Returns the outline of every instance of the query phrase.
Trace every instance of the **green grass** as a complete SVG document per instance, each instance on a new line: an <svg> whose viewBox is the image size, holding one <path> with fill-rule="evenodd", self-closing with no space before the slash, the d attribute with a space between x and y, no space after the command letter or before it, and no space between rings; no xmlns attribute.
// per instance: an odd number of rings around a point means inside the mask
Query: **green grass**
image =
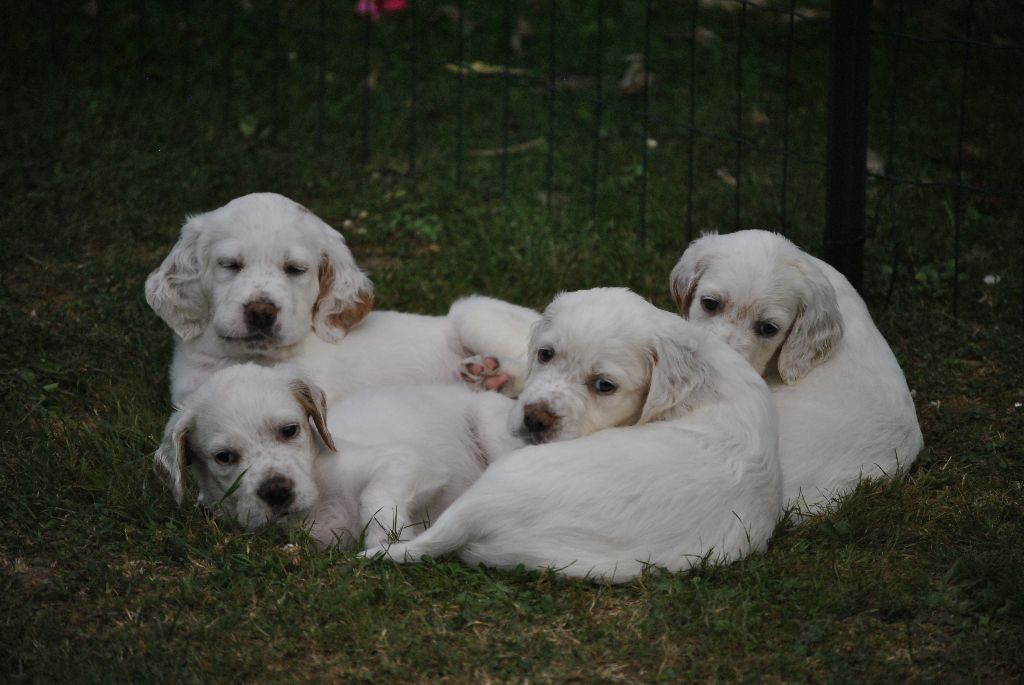
<svg viewBox="0 0 1024 685"><path fill-rule="evenodd" d="M0 181L7 202L0 218L0 409L0 678L9 682L339 681L344 682L737 682L1013 682L1024 677L1024 462L1018 439L1024 428L1022 347L1019 201L965 196L961 320L948 316L953 194L942 189L874 188L867 265L868 298L913 387L928 448L907 474L891 482L864 484L833 514L780 528L767 552L729 566L676 575L653 572L626 586L609 588L531 572L502 573L443 561L408 568L364 562L339 552L318 553L301 535L224 530L191 507L176 508L152 472L151 457L170 409L166 376L171 334L144 303L141 283L171 247L183 217L247 192L272 189L294 197L343 230L358 260L373 275L379 308L441 314L456 296L477 290L540 308L559 290L625 284L668 309L667 275L685 245L687 136L671 126L653 126L647 244L636 241L639 157L636 103L612 94L625 54L639 50L638 7L610 8L607 66L610 109L602 128L599 222L589 222L590 107L581 94L560 95L556 112L555 204L550 215L543 206L544 147L510 159L508 193L499 194L499 159L467 156L465 188L453 186L454 80L440 66L422 67L418 176L402 176L408 119L400 54L380 52L371 164L358 163L359 43L331 51L330 124L322 146L312 142L316 76L313 43L290 33L281 130L268 131L266 64L242 52L259 44L257 30L240 31L235 61L237 98L226 116L215 83L224 56L208 38L223 20L205 4L195 10L200 38L192 38L193 104L183 107L171 10L149 3L147 48L126 41L123 59L113 48L137 23L136 4L102 4L107 14L104 82L94 80L89 20L70 2L58 5L67 39L63 63L48 58L46 14L17 16L4 68L4 118ZM903 176L950 178L958 72L957 54L928 54L919 46L905 54L896 158ZM979 150L966 174L972 184L1008 188L1019 182L1020 136L997 94L1020 78L976 55L968 138ZM825 26L798 25L794 70L794 148L823 159ZM688 107L687 6L655 2L653 113L673 118ZM701 49L699 125L726 136L732 126L735 15L707 11L700 20L723 38ZM752 12L748 19L747 102L764 110L771 123L744 129L768 146L778 139L782 27ZM732 227L734 193L714 173L734 160L734 147L700 139L693 205L695 229ZM787 233L817 252L825 195L821 168L792 166ZM779 228L779 158L751 153L745 162L743 223ZM499 146L500 81L468 79L466 149ZM589 74L595 25L587 3L558 3L567 24L558 55L567 74ZM544 93L523 82L513 91L514 143L545 135ZM466 3L476 26L466 45L469 59L500 61L500 11ZM537 32L518 62L543 80L546 37L542 6L523 8ZM872 99L872 146L885 153L887 99ZM431 55L452 54L453 28L438 18L431 33ZM876 93L888 87L886 42L876 42ZM375 27L378 46L403 37L400 22ZM137 58L156 76L145 88L132 81ZM354 42L360 28L342 23L338 30ZM270 5L254 1L252 22ZM983 285L985 274L1001 275L999 285ZM897 287L886 298L894 264Z"/></svg>

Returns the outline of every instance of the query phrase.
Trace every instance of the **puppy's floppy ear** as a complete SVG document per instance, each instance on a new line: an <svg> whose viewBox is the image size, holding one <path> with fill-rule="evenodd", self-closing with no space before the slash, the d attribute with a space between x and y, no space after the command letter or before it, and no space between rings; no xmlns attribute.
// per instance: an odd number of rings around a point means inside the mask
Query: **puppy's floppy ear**
<svg viewBox="0 0 1024 685"><path fill-rule="evenodd" d="M670 276L670 287L672 296L683 318L687 318L698 283L710 259L707 242L702 237L689 245L673 269Z"/></svg>
<svg viewBox="0 0 1024 685"><path fill-rule="evenodd" d="M202 265L199 253L200 233L198 223L201 217L193 217L188 220L182 229L180 238L160 266L148 276L145 287L146 300L151 307L183 340L193 339L202 333L209 321L209 306L199 284Z"/></svg>
<svg viewBox="0 0 1024 685"><path fill-rule="evenodd" d="M337 451L332 437L326 425L326 398L324 393L319 387L304 380L296 378L289 383L289 388L296 400L306 413L308 418L313 424L321 439L330 450Z"/></svg>
<svg viewBox="0 0 1024 685"><path fill-rule="evenodd" d="M312 326L317 336L328 342L337 342L372 310L374 301L372 282L359 268L340 234L314 215L310 215L320 226L322 237L322 248L318 274L321 291L312 309Z"/></svg>
<svg viewBox="0 0 1024 685"><path fill-rule="evenodd" d="M159 473L163 476L173 494L175 501L180 504L183 497L185 482L185 470L192 462L194 458L188 439L188 435L192 420L192 415L183 410L178 410L170 418L165 427L164 435L161 443L154 455L154 465Z"/></svg>
<svg viewBox="0 0 1024 685"><path fill-rule="evenodd" d="M815 366L828 359L844 334L843 322L834 288L825 275L816 265L806 259L802 259L792 265L798 273L805 289L802 295L797 316L780 351L778 359L778 370L781 378L788 385L794 384Z"/></svg>
<svg viewBox="0 0 1024 685"><path fill-rule="evenodd" d="M707 336L682 319L673 316L658 327L650 354L652 367L650 385L638 424L670 419L683 415L702 403L703 399L713 386L713 373L711 368L701 356L700 347Z"/></svg>

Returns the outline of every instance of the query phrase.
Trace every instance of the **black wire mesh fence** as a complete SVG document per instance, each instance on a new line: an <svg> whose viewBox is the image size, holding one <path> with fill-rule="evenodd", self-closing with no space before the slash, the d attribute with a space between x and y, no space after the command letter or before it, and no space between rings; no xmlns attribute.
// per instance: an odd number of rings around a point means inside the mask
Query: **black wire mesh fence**
<svg viewBox="0 0 1024 685"><path fill-rule="evenodd" d="M353 165L498 202L539 204L554 225L601 232L610 225L631 227L636 238L679 250L701 231L753 227L776 229L839 265L855 283L890 299L904 291L944 298L955 316L969 303L1015 302L1016 316L1024 322L1024 188L1021 175L1024 75L1024 19L1009 1L1006 15L991 16L999 2L922 4L893 0L871 4L757 0L643 1L505 0L498 2L235 0L213 3L145 0L52 1L47 3L3 3L5 145L10 155L41 154L27 121L51 120L55 159L69 110L92 108L98 136L129 136L155 148L185 141L243 141L247 145L303 147Z"/></svg>

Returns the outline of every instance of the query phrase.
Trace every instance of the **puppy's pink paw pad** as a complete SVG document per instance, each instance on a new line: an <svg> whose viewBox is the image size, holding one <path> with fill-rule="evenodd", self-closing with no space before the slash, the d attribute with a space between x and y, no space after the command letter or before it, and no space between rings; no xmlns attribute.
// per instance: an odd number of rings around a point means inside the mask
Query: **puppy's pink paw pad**
<svg viewBox="0 0 1024 685"><path fill-rule="evenodd" d="M463 360L460 375L463 381L471 385L490 391L498 391L510 380L510 376L502 371L500 367L500 361L494 357L473 356Z"/></svg>
<svg viewBox="0 0 1024 685"><path fill-rule="evenodd" d="M510 379L510 375L503 373L494 373L496 374L484 378L483 386L486 390L493 391L499 391Z"/></svg>

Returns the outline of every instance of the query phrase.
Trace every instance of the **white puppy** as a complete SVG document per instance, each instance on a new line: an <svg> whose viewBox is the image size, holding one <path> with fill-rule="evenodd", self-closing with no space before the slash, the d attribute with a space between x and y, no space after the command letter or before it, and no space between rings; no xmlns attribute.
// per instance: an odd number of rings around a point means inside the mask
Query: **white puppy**
<svg viewBox="0 0 1024 685"><path fill-rule="evenodd" d="M289 525L308 525L316 542L351 547L362 533L371 544L383 544L390 534L414 535L478 477L489 462L524 444L507 431L507 416L514 402L498 393L476 394L460 386L389 386L361 390L326 412L322 391L298 375L291 365L268 367L242 363L217 372L194 392L168 423L163 441L155 455L156 464L168 475L177 502L183 498L186 468L192 471L198 484L198 504L209 508L218 507L249 530L273 522Z"/></svg>
<svg viewBox="0 0 1024 685"><path fill-rule="evenodd" d="M412 541L368 551L366 555L385 555L402 562L455 551L466 562L502 567L553 568L566 575L619 583L631 579L649 564L681 571L701 562L734 560L765 547L781 512L780 470L777 459L774 410L765 383L738 354L718 340L624 289L599 289L560 295L551 303L531 338L531 367L512 419L535 444L511 453L492 466L427 531Z"/></svg>
<svg viewBox="0 0 1024 685"><path fill-rule="evenodd" d="M537 312L479 295L455 302L446 318L389 312L373 312L373 285L355 263L340 234L302 206L278 194L260 193L237 198L219 209L189 218L175 247L146 281L146 301L176 334L176 347L170 372L173 403L179 404L214 371L231 364L249 361L267 365L292 360L321 385L332 402L361 387L378 384L456 382L463 358L485 350L513 359L525 356L530 326L539 318ZM504 391L515 392L513 383Z"/></svg>
<svg viewBox="0 0 1024 685"><path fill-rule="evenodd" d="M769 382L779 415L779 445L786 505L815 510L853 489L860 479L892 474L913 462L923 444L914 404L898 362L872 320L864 302L847 280L831 266L805 253L783 237L766 231L752 230L700 238L689 246L671 274L671 290L683 316L718 335L747 359Z"/></svg>

